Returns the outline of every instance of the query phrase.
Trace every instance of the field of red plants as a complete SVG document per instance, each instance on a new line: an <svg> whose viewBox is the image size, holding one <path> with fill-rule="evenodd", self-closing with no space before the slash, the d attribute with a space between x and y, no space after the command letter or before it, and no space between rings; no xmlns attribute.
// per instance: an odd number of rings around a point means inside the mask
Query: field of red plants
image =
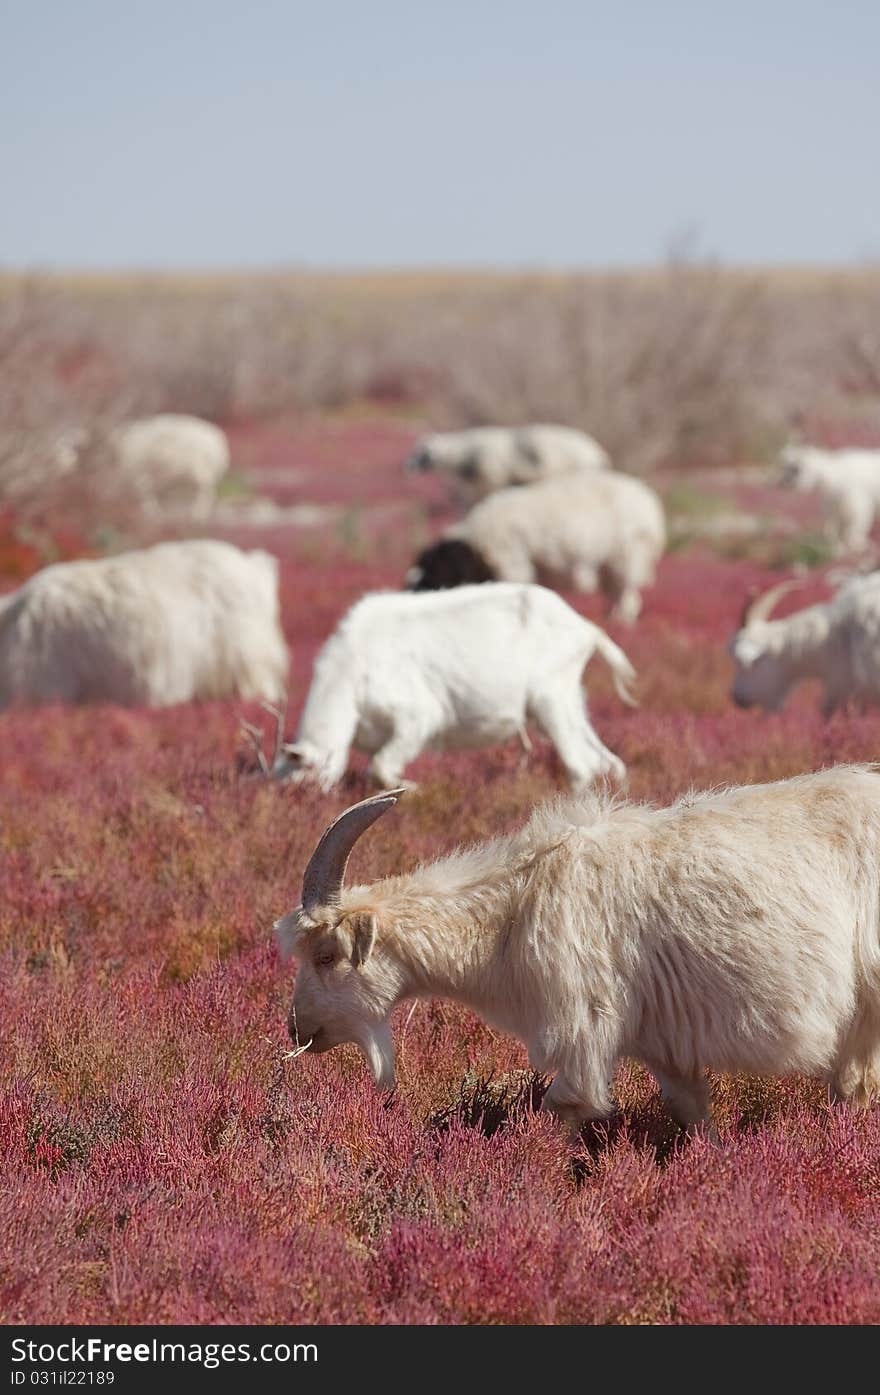
<svg viewBox="0 0 880 1395"><path fill-rule="evenodd" d="M20 711L0 716L0 1150L0 1321L38 1323L848 1323L880 1321L880 1110L863 1116L829 1106L822 1086L804 1079L713 1078L720 1146L685 1139L666 1117L651 1076L629 1064L616 1081L620 1113L572 1149L554 1122L534 1110L544 1084L527 1072L523 1050L452 1004L420 1003L395 1021L400 1080L393 1098L376 1094L354 1049L288 1059L285 1019L293 981L278 966L271 923L297 902L303 866L326 822L365 791L361 760L334 796L250 778L253 761L239 730L241 716L270 723L258 708L223 703L153 713L110 708ZM685 537L666 559L634 630L611 629L638 669L640 708L623 709L603 671L587 671L591 710L600 737L627 762L633 798L663 801L693 786L763 780L880 753L880 715L841 713L824 722L808 689L775 717L733 707L726 644L749 588L778 578L770 550L724 549ZM231 432L236 471L252 489L284 506L309 500L320 506L310 522L223 525L234 540L271 547L282 559L283 613L292 656L288 726L296 724L316 650L347 606L366 589L398 586L414 551L446 517L435 482L404 479L398 470L412 433L377 415L237 428ZM526 766L515 745L449 757L423 756L410 771L420 785L357 846L351 874L369 879L521 823L532 805L563 786L554 757L538 742ZM0 519L0 588L8 590L45 559L48 543ZM789 605L827 593L819 573ZM759 489L759 513L790 506ZM569 598L594 619L602 613L592 598Z"/></svg>

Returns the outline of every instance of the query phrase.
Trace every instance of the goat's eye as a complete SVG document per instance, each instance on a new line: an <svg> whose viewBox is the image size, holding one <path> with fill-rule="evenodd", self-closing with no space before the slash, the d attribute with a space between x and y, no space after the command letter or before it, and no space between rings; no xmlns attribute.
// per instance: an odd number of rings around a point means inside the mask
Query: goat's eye
<svg viewBox="0 0 880 1395"><path fill-rule="evenodd" d="M320 952L316 957L316 964L320 967L328 967L334 963L336 957L335 952L331 950Z"/></svg>

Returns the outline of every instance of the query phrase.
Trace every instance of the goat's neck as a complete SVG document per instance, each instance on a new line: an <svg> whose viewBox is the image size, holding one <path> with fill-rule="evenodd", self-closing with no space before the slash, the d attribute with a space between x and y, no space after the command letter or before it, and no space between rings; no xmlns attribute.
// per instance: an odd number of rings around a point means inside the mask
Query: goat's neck
<svg viewBox="0 0 880 1395"><path fill-rule="evenodd" d="M833 644L834 637L828 614L828 607L819 603L778 622L777 654L786 664L790 684L811 677L824 677L830 657L833 662L837 656Z"/></svg>
<svg viewBox="0 0 880 1395"><path fill-rule="evenodd" d="M515 896L511 878L453 890L445 894L420 892L406 886L406 878L386 883L388 895L383 911L389 948L399 967L401 987L398 1000L416 997L447 997L464 1003L497 1020L501 996L512 1006L515 986L508 983L506 996L501 993L496 965L515 918Z"/></svg>

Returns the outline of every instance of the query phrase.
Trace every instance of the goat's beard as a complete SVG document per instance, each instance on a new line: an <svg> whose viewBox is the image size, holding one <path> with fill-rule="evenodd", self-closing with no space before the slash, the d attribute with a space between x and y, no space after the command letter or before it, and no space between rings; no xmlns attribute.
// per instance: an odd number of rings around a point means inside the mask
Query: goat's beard
<svg viewBox="0 0 880 1395"><path fill-rule="evenodd" d="M378 1089L393 1089L396 1083L395 1070L395 1052L390 1028L386 1022L378 1026L369 1028L359 1044L376 1085Z"/></svg>

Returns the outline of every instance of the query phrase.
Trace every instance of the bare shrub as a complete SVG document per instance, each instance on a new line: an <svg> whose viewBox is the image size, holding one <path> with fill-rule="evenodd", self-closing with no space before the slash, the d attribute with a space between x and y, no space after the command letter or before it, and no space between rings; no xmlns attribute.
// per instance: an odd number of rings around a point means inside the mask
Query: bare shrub
<svg viewBox="0 0 880 1395"><path fill-rule="evenodd" d="M574 276L546 285L539 282L498 293L467 326L455 325L451 338L460 342L456 353L451 342L444 345L446 410L456 420L512 423L528 420L548 420L582 427L594 433L623 467L640 472L667 461L717 463L746 448L756 420L756 388L760 384L768 326L765 294L757 279L736 277L717 268L673 261L659 273L643 275Z"/></svg>
<svg viewBox="0 0 880 1395"><path fill-rule="evenodd" d="M722 464L769 457L793 424L818 437L875 440L880 432L880 269L868 266L839 272L742 272L682 256L652 270L587 274L403 273L349 274L303 273L195 278L168 276L75 279L6 277L0 280L0 500L30 514L64 507L91 523L119 524L127 505L114 484L104 442L110 426L128 417L159 411L183 411L217 421L336 410L361 402L414 413L438 426L541 420L581 426L597 436L622 467L641 473L660 465ZM57 470L57 441L73 428L87 431L90 444L72 473Z"/></svg>

